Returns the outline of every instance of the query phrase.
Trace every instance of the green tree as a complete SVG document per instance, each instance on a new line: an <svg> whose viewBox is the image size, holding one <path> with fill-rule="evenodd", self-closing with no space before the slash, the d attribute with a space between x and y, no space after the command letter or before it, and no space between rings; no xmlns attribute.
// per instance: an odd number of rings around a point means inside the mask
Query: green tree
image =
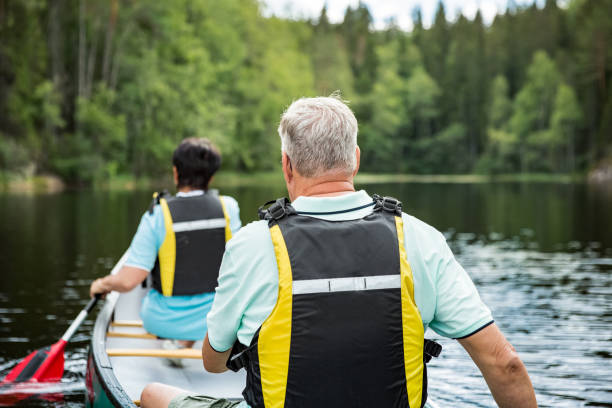
<svg viewBox="0 0 612 408"><path fill-rule="evenodd" d="M575 35L573 51L573 65L576 82L581 85L578 96L584 111L588 137L589 161L593 164L607 155L612 155L612 85L612 40L612 3L608 1L588 0L575 0L570 3L571 30Z"/></svg>
<svg viewBox="0 0 612 408"><path fill-rule="evenodd" d="M512 115L512 102L509 97L509 87L508 82L503 75L497 75L492 82L490 101L490 107L488 116L489 120L487 131L487 137L486 150L480 157L475 167L476 171L482 173L492 173L492 174L516 172L519 168L518 151L518 138L516 134L510 131L509 121Z"/></svg>
<svg viewBox="0 0 612 408"><path fill-rule="evenodd" d="M417 67L413 72L406 85L407 98L407 114L412 126L414 138L419 139L429 137L434 133L434 121L439 114L438 106L438 99L441 93L440 89L435 80L421 67Z"/></svg>
<svg viewBox="0 0 612 408"><path fill-rule="evenodd" d="M337 33L335 27L330 24L327 18L326 11L326 7L324 7L321 12L318 23L314 27L314 31L311 41L311 55L314 72L315 86L317 94L322 95L328 95L337 90L341 90L343 95L350 97L353 92L353 77L346 49L342 45L342 39Z"/></svg>
<svg viewBox="0 0 612 408"><path fill-rule="evenodd" d="M419 45L421 46L421 53L423 54L426 69L431 75L437 83L442 84L445 82L446 66L445 62L447 57L450 44L450 37L449 24L447 20L443 2L439 1L433 24L430 30L427 31L422 41Z"/></svg>
<svg viewBox="0 0 612 408"><path fill-rule="evenodd" d="M41 16L46 12L46 3L29 1L27 2L4 2L0 25L0 133L2 137L0 144L6 152L28 152L20 155L21 159L18 164L8 156L5 161L7 167L17 166L14 171L31 166L36 171L47 171L47 152L53 142L55 126L62 124L59 111L60 98L47 76L47 50Z"/></svg>
<svg viewBox="0 0 612 408"><path fill-rule="evenodd" d="M377 79L367 102L372 106L372 115L369 121L362 127L360 143L364 149L365 169L382 168L388 171L412 171L423 172L419 165L419 150L416 143L419 139L431 137L434 133L434 122L439 112L437 106L440 89L423 67L420 53L414 44L404 43L401 36L377 48L377 57L380 62ZM402 58L397 57L401 50Z"/></svg>
<svg viewBox="0 0 612 408"><path fill-rule="evenodd" d="M452 41L447 59L446 78L447 85L443 87L443 105L445 109L444 114L449 123L462 123L465 130L466 139L463 143L467 146L467 156L465 160L472 166L475 162L479 154L483 151L486 140L486 123L487 77L486 61L484 53L484 28L481 16L479 12L472 23L461 15L452 29Z"/></svg>
<svg viewBox="0 0 612 408"><path fill-rule="evenodd" d="M355 90L359 93L364 94L370 91L373 83L372 79L376 77L376 71L378 63L376 59L375 42L370 30L370 26L372 22L372 17L367 6L360 2L355 9L349 6L346 10L343 22L340 27L343 37L344 45L347 49L353 74Z"/></svg>
<svg viewBox="0 0 612 408"><path fill-rule="evenodd" d="M406 141L401 137L400 132L406 121L406 103L407 81L399 75L400 68L397 56L399 45L397 40L377 47L376 51L380 66L376 81L373 86L371 94L362 102L371 106L371 117L366 124L361 126L359 143L363 151L363 161L364 169L371 170L381 168L387 171L400 171L403 148Z"/></svg>
<svg viewBox="0 0 612 408"><path fill-rule="evenodd" d="M518 135L520 146L521 172L533 170L547 170L547 161L543 159L545 146L550 140L548 131L557 90L561 80L560 75L553 61L542 50L535 54L532 62L527 71L527 82L518 94L514 103L514 113L511 119L511 131Z"/></svg>
<svg viewBox="0 0 612 408"><path fill-rule="evenodd" d="M557 170L561 170L573 172L576 167L576 141L583 116L575 94L572 88L565 84L560 84L557 91L551 121L551 128L555 139L553 143L553 147L565 150L565 166L557 165Z"/></svg>
<svg viewBox="0 0 612 408"><path fill-rule="evenodd" d="M512 113L512 102L509 97L509 87L508 82L503 75L497 75L492 82L490 99L489 122L489 128L500 129L506 128Z"/></svg>

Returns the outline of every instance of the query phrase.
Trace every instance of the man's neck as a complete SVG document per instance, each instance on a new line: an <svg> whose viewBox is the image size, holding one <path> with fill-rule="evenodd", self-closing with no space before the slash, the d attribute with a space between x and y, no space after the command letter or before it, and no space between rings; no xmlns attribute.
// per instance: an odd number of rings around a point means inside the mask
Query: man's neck
<svg viewBox="0 0 612 408"><path fill-rule="evenodd" d="M303 189L299 195L303 196L320 197L324 197L337 196L353 192L355 191L353 183L351 181L343 180L342 181L338 180L339 181L326 181L308 186Z"/></svg>
<svg viewBox="0 0 612 408"><path fill-rule="evenodd" d="M328 197L344 195L355 191L353 183L352 177L340 176L331 176L327 176L314 179L299 177L290 189L288 185L291 200L293 201L300 196L315 197Z"/></svg>

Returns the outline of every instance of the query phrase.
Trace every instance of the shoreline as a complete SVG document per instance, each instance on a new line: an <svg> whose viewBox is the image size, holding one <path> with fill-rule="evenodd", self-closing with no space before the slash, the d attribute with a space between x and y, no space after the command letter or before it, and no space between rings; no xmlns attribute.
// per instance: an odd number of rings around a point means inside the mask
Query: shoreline
<svg viewBox="0 0 612 408"><path fill-rule="evenodd" d="M391 174L361 173L355 177L355 184L410 183L470 184L499 183L559 183L563 184L572 183L582 183L591 181L585 174L553 174L537 173L490 175L472 174ZM0 193L47 194L65 191L94 190L121 191L150 190L167 188L173 184L170 178L139 178L128 175L121 175L109 180L98 182L88 186L69 186L57 176L48 174L29 177L22 177L6 175L0 175ZM284 181L280 171L268 171L251 173L229 172L223 172L213 179L212 187L238 187L256 185L283 185ZM604 184L608 182L604 180L600 182Z"/></svg>

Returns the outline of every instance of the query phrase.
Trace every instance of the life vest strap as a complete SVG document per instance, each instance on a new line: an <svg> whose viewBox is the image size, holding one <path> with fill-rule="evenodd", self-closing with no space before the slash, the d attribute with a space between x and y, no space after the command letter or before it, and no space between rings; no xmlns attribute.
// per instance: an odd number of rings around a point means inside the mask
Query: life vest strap
<svg viewBox="0 0 612 408"><path fill-rule="evenodd" d="M226 367L232 371L237 372L241 369L246 367L249 363L249 359L248 354L250 350L257 346L257 342L256 342L248 347L245 346L237 340L236 341L230 353L230 355L226 363Z"/></svg>
<svg viewBox="0 0 612 408"><path fill-rule="evenodd" d="M423 352L424 362L427 363L434 357L438 357L442 350L442 346L434 340L426 339L424 341L424 348Z"/></svg>
<svg viewBox="0 0 612 408"><path fill-rule="evenodd" d="M152 215L154 211L155 206L159 204L160 204L160 200L166 196L170 195L169 194L167 190L164 190L160 192L154 192L153 195L152 201L148 210L149 214Z"/></svg>
<svg viewBox="0 0 612 408"><path fill-rule="evenodd" d="M247 367L249 363L249 351L257 346L257 342L254 343L247 347L237 340L233 346L225 366L232 371L237 372L243 368ZM430 359L439 357L442 350L442 346L434 340L424 339L424 351L423 355L424 363L428 363L432 360Z"/></svg>

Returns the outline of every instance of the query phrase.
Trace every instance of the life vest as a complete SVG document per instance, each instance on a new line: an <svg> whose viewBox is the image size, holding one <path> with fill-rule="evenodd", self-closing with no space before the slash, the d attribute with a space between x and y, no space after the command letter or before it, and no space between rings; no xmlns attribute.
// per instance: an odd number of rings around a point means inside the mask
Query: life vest
<svg viewBox="0 0 612 408"><path fill-rule="evenodd" d="M229 217L222 199L214 192L209 191L201 195L185 197L165 197L156 193L154 197L154 202L160 205L164 219L165 231L164 240L158 252L158 256L152 272L153 288L165 296L188 295L210 292L214 292L217 282L218 273L225 247L225 243L231 238L231 230L229 224Z"/></svg>
<svg viewBox="0 0 612 408"><path fill-rule="evenodd" d="M361 219L345 221L331 221L299 215L286 199L281 199L260 214L268 220L278 268L279 285L277 302L272 312L257 331L249 347L236 344L227 365L234 370L244 366L247 371L246 387L242 395L252 408L307 407L423 407L427 397L427 379L425 363L433 355L437 356L442 348L436 343L425 340L422 320L414 299L413 277L405 252L401 204L397 200L375 196L374 212Z"/></svg>

